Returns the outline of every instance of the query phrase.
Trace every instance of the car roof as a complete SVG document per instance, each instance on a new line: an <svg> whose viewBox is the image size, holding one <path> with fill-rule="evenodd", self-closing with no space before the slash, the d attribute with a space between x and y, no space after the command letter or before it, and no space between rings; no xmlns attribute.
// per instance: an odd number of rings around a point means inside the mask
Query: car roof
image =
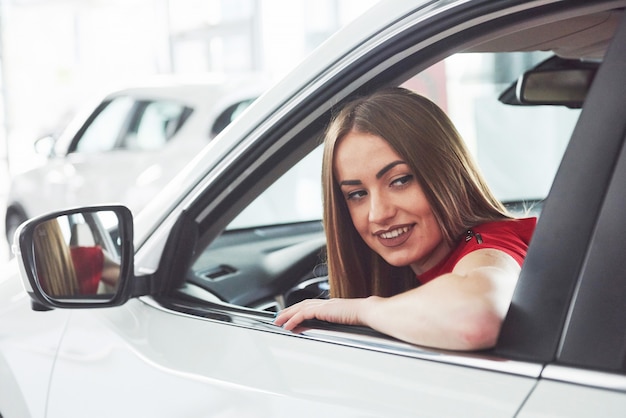
<svg viewBox="0 0 626 418"><path fill-rule="evenodd" d="M117 87L105 95L104 100L121 96L130 96L141 99L169 99L183 101L190 104L200 105L224 95L248 97L257 97L269 86L271 78L267 75L256 73L244 73L234 75L214 74L190 76L180 75L162 75Z"/></svg>

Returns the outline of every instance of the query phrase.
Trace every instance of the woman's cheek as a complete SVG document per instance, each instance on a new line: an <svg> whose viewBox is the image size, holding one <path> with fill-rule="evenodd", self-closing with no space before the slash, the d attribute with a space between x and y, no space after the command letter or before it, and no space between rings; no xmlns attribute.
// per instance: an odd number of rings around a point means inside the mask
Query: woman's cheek
<svg viewBox="0 0 626 418"><path fill-rule="evenodd" d="M365 205L354 205L356 206L350 209L350 213L354 227L365 240L366 231L368 231L368 219L369 219L367 210Z"/></svg>

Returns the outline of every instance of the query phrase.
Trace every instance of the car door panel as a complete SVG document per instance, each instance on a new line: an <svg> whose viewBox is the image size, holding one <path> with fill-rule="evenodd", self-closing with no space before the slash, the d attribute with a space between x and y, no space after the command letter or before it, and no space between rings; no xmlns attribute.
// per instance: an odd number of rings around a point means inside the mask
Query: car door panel
<svg viewBox="0 0 626 418"><path fill-rule="evenodd" d="M149 297L112 309L74 312L60 348L50 391L48 417L97 416L283 416L445 416L513 416L536 382L533 378L452 365L303 338L285 332L265 321L244 319L224 313L220 319L194 317L160 308Z"/></svg>
<svg viewBox="0 0 626 418"><path fill-rule="evenodd" d="M23 303L27 297L20 283L13 280L4 280L12 274L17 274L17 263L6 265L0 276L0 292L6 300L0 308L0 403L3 407L2 414L6 417L45 417L45 412L49 381L52 374L57 347L61 339L69 312L62 310L55 310L47 312L38 312L31 309L30 303Z"/></svg>
<svg viewBox="0 0 626 418"><path fill-rule="evenodd" d="M568 418L598 417L609 418L623 418L626 410L626 396L618 391L611 391L600 389L596 389L581 385L542 379L518 416L520 418L559 417Z"/></svg>

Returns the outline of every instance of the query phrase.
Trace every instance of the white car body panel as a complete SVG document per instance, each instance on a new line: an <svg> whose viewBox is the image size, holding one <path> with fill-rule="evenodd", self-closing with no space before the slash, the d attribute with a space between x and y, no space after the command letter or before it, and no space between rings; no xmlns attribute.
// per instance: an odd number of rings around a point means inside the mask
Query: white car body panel
<svg viewBox="0 0 626 418"><path fill-rule="evenodd" d="M227 325L217 321L192 317L180 313L158 309L139 300L132 300L120 308L73 312L60 348L51 385L48 417L173 416L283 416L390 417L427 416L508 417L513 415L535 384L532 378L450 365L393 354L361 350L330 343L321 343L282 333L269 324L265 330L251 331L248 327ZM81 403L81 399L94 399L94 393L102 394L104 401L98 404ZM370 365L366 368L350 366L356 364ZM70 393L66 387L78 388Z"/></svg>
<svg viewBox="0 0 626 418"><path fill-rule="evenodd" d="M626 409L626 398L623 393L597 389L568 383L546 380L541 380L517 417L524 418L557 417L567 418L574 417L589 417L620 418L624 417ZM604 376L605 381L610 376Z"/></svg>
<svg viewBox="0 0 626 418"><path fill-rule="evenodd" d="M0 273L0 340L0 349L4 355L0 359L0 404L3 408L4 417L45 417L49 385L57 352L70 311L57 310L41 313L32 310L29 296L25 292L22 284L17 282L18 272L16 259L4 265Z"/></svg>

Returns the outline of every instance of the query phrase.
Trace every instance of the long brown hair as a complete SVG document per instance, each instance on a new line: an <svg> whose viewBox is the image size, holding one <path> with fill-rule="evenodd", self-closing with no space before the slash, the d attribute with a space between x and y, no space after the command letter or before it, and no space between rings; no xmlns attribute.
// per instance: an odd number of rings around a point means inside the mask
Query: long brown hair
<svg viewBox="0 0 626 418"><path fill-rule="evenodd" d="M322 170L322 177L324 208L324 224L327 241L329 278L332 297L365 297L370 295L389 296L416 286L417 280L409 267L392 267L365 244L354 227L344 197L334 176L334 154L337 143L351 131L375 135L385 140L405 161L414 173L426 196L446 242L453 248L465 230L477 224L509 217L500 202L493 196L454 125L444 112L435 104L426 98L404 88L395 87L381 90L368 96L354 100L343 107L333 119L326 132Z"/></svg>
<svg viewBox="0 0 626 418"><path fill-rule="evenodd" d="M34 233L34 243L35 259L38 275L43 289L49 296L69 296L79 294L79 286L71 256L70 249L64 238L58 222L55 218L36 226Z"/></svg>

